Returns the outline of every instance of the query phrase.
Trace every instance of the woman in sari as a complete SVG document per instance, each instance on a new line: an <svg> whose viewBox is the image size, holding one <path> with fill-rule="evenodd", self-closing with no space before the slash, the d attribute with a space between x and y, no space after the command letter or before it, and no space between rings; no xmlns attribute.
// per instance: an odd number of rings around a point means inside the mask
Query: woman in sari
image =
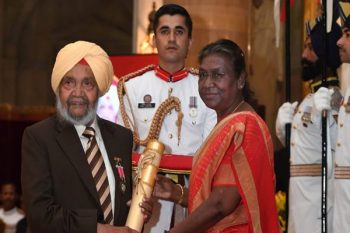
<svg viewBox="0 0 350 233"><path fill-rule="evenodd" d="M188 189L172 182L171 180L165 177L159 176L154 190L154 196L176 202L188 207L189 216L170 230L171 233L216 232L263 233L276 233L280 232L274 196L275 190L275 178L273 166L273 147L270 134L263 120L259 117L248 103L250 99L250 91L246 80L245 59L242 51L233 41L223 39L208 45L202 49L199 55L199 94L207 106L217 112L218 123L195 155Z"/></svg>

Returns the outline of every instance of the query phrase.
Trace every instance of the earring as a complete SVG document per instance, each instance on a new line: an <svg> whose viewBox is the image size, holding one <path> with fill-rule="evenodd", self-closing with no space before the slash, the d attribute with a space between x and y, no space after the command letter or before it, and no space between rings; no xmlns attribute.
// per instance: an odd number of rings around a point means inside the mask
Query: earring
<svg viewBox="0 0 350 233"><path fill-rule="evenodd" d="M238 82L240 83L238 87L238 89L242 90L244 88L245 82L245 78L241 76L240 77Z"/></svg>

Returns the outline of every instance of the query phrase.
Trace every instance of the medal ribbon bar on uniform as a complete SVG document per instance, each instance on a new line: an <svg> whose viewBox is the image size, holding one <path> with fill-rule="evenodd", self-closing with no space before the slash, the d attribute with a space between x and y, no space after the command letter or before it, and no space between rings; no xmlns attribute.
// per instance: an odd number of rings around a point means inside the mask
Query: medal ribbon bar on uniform
<svg viewBox="0 0 350 233"><path fill-rule="evenodd" d="M163 154L160 163L158 172L162 172L178 174L190 174L192 167L193 156L182 155L168 154ZM140 159L140 154L136 153L132 153L132 163L133 169L137 168L139 157Z"/></svg>
<svg viewBox="0 0 350 233"><path fill-rule="evenodd" d="M155 72L156 76L168 82L175 82L180 80L188 76L188 71L187 69L183 69L172 74L171 74L164 70L159 66L158 65L155 69Z"/></svg>
<svg viewBox="0 0 350 233"><path fill-rule="evenodd" d="M190 96L190 102L189 107L192 108L197 108L197 101L196 96Z"/></svg>

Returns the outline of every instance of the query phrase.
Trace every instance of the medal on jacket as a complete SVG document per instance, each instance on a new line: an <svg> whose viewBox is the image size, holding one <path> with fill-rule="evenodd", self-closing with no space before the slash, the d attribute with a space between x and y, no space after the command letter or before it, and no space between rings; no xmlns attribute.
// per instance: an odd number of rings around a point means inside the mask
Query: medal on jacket
<svg viewBox="0 0 350 233"><path fill-rule="evenodd" d="M304 109L303 114L301 118L304 127L307 127L307 124L311 122L311 113L312 107L310 106L304 106Z"/></svg>
<svg viewBox="0 0 350 233"><path fill-rule="evenodd" d="M341 106L343 101L343 97L342 95L339 87L331 87L332 91L333 89L333 94L331 96L331 101L330 106L331 104L331 109L337 112L339 111L340 107Z"/></svg>
<svg viewBox="0 0 350 233"><path fill-rule="evenodd" d="M189 110L189 114L192 120L192 124L195 125L196 123L195 118L196 118L198 114L197 97L195 96L190 96Z"/></svg>
<svg viewBox="0 0 350 233"><path fill-rule="evenodd" d="M120 185L120 189L122 193L125 193L126 189L126 181L125 176L124 169L121 163L122 161L122 159L118 157L114 157L115 165L115 166L117 170L118 176L119 174Z"/></svg>
<svg viewBox="0 0 350 233"><path fill-rule="evenodd" d="M346 102L344 100L344 104L345 110L348 114L350 111L350 96L348 96L348 98Z"/></svg>

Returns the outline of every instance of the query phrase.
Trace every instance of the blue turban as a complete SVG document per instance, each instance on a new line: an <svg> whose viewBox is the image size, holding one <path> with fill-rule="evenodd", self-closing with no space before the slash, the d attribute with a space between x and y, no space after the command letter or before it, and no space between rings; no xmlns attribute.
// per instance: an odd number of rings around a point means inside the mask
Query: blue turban
<svg viewBox="0 0 350 233"><path fill-rule="evenodd" d="M324 24L324 18L318 18L315 25L311 30L308 30L308 34L310 37L313 49L316 54L320 60L326 60L326 64L335 71L339 67L341 63L339 55L339 51L336 43L339 39L341 37L342 33L341 29L339 25L333 21L332 26L332 30L326 36L324 27L323 22ZM324 41L326 38L326 42L327 50L325 54Z"/></svg>

